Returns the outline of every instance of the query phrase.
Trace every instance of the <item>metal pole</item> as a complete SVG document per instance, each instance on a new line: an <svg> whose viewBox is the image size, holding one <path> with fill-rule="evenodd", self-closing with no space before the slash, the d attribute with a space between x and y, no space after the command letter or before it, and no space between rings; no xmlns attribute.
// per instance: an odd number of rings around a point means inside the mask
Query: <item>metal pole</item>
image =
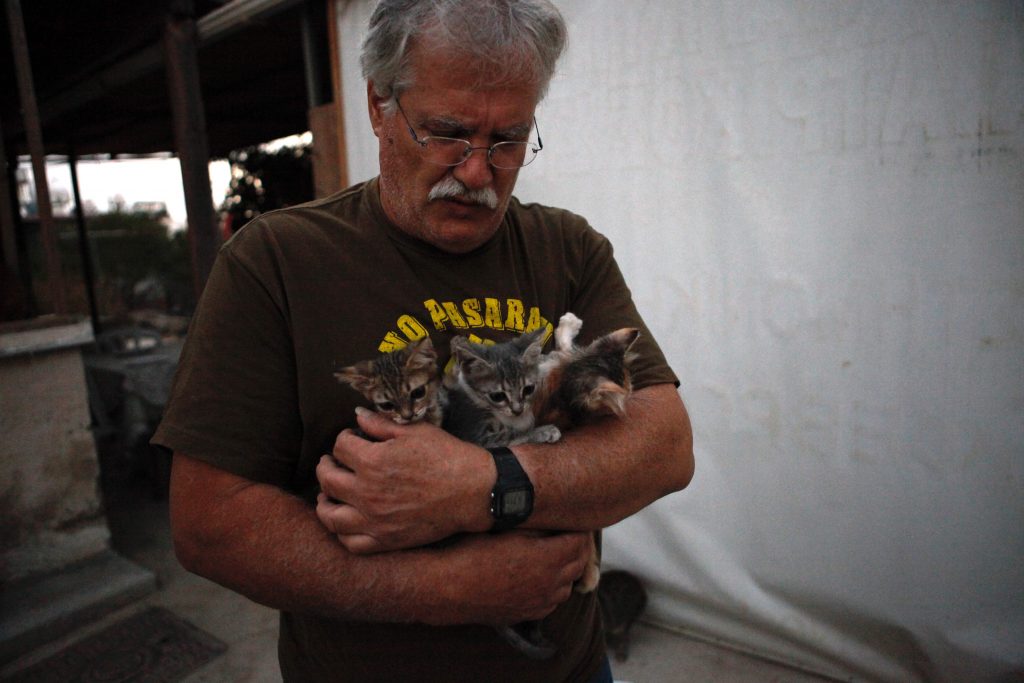
<svg viewBox="0 0 1024 683"><path fill-rule="evenodd" d="M78 160L76 154L72 151L69 155L69 162L72 188L75 206L75 216L78 234L79 250L94 337L102 332L95 293L95 280L92 265L91 250L88 238L86 221L81 199L77 168Z"/></svg>
<svg viewBox="0 0 1024 683"><path fill-rule="evenodd" d="M67 297L57 244L45 166L45 152L33 81L26 34L19 0L6 0L7 14L27 141L32 161L40 228L49 288L55 313L65 315L68 311Z"/></svg>
<svg viewBox="0 0 1024 683"><path fill-rule="evenodd" d="M311 3L307 0L302 3L300 10L300 25L305 81L307 97L307 109L313 109L325 102L326 98L324 93L322 71L316 48L316 39L311 12Z"/></svg>
<svg viewBox="0 0 1024 683"><path fill-rule="evenodd" d="M7 166L7 155L2 133L3 127L0 120L0 247L3 251L4 266L12 276L18 272L17 246L15 234L15 212L19 210L16 200L12 200L12 195L10 191L9 174Z"/></svg>
<svg viewBox="0 0 1024 683"><path fill-rule="evenodd" d="M212 268L220 242L212 197L208 166L209 158L204 107L201 94L197 52L197 28L192 12L192 3L184 0L174 0L165 23L164 46L176 148L181 168L186 205L194 287L197 302Z"/></svg>

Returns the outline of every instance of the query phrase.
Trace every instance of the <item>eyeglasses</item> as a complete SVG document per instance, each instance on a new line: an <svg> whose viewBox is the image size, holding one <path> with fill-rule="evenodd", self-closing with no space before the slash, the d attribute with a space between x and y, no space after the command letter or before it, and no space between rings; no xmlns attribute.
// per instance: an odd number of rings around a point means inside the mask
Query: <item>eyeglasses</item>
<svg viewBox="0 0 1024 683"><path fill-rule="evenodd" d="M466 162L475 150L487 150L488 162L497 169L516 169L526 166L536 159L537 154L544 148L538 130L536 143L525 141L506 141L497 143L488 147L474 147L468 140L438 136L428 136L419 138L396 96L395 101L406 123L413 140L420 146L426 161L433 164L447 167L456 166ZM532 124L537 128L535 116Z"/></svg>

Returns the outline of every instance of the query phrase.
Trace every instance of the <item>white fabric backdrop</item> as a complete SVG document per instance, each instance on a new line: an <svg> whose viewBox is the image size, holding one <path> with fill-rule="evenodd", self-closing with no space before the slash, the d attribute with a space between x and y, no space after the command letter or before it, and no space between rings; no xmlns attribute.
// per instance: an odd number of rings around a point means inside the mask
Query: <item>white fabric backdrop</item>
<svg viewBox="0 0 1024 683"><path fill-rule="evenodd" d="M640 307L679 376L695 429L697 474L689 487L606 532L606 566L627 567L644 578L652 590L651 619L844 679L994 681L1024 668L1024 2L874 2L557 0L570 25L570 48L537 116L546 149L520 177L517 196L576 210L610 238ZM350 175L356 181L376 174L376 142L366 122L365 87L358 70L358 46L372 2L339 2Z"/></svg>

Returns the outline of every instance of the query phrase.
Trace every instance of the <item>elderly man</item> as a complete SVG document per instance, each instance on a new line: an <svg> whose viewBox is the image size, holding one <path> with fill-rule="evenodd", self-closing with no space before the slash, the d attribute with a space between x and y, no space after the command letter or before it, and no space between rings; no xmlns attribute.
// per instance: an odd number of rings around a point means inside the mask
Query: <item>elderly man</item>
<svg viewBox="0 0 1024 683"><path fill-rule="evenodd" d="M565 42L565 22L547 0L383 0L372 15L363 53L370 121L379 142L380 176L323 200L260 216L224 245L194 319L167 412L154 441L174 451L170 509L176 550L185 567L282 612L279 654L285 680L577 681L610 680L595 596L571 591L588 558L588 536L689 483L693 470L691 433L673 374L636 311L607 241L572 213L518 202L511 194L519 172L543 147L534 114ZM367 440L351 431L359 396L333 379L333 370L429 335L445 362L450 337L460 334L498 342L550 324L568 310L584 319L582 341L623 326L641 327L627 420L611 419L569 431L559 443L516 446L500 457L426 424L398 425L363 410L357 420ZM558 652L544 662L526 658L498 637L492 627L539 619ZM512 510L489 503L519 486Z"/></svg>

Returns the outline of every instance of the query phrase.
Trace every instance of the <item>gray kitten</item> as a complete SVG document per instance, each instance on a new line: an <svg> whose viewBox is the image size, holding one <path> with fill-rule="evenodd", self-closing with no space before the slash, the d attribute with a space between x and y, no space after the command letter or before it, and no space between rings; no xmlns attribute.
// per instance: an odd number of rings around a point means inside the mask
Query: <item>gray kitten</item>
<svg viewBox="0 0 1024 683"><path fill-rule="evenodd" d="M552 425L536 427L533 402L543 380L540 369L544 330L540 329L507 342L491 345L476 344L463 337L454 337L451 341L452 356L455 362L453 371L445 377L443 391L444 415L443 428L459 438L487 448L533 442L554 442L560 438L560 431ZM549 659L557 650L541 633L541 622L536 621L512 626L495 627L499 634L511 645L531 659Z"/></svg>
<svg viewBox="0 0 1024 683"><path fill-rule="evenodd" d="M398 424L407 424L425 420L439 426L443 420L439 394L440 383L436 361L437 356L429 336L390 353L384 353L371 360L361 361L338 372L334 376L341 382L349 384L372 402L376 410Z"/></svg>
<svg viewBox="0 0 1024 683"><path fill-rule="evenodd" d="M540 329L507 342L491 345L477 344L462 336L452 337L451 346L454 368L444 379L444 429L463 440L488 448L526 443L556 442L560 437L560 431L552 425L535 426L533 400L541 382L540 367L544 330Z"/></svg>

